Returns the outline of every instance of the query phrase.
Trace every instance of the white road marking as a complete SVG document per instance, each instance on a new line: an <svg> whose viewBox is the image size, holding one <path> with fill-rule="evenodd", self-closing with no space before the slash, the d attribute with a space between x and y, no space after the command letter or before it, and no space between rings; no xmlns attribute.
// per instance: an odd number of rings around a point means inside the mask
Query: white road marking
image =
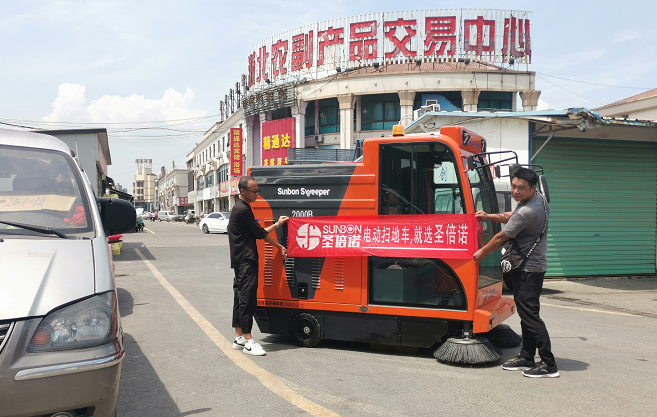
<svg viewBox="0 0 657 417"><path fill-rule="evenodd" d="M339 415L323 407L300 395L289 387L286 383L274 374L257 365L241 351L232 349L232 343L227 339L184 298L176 288L172 286L150 261L143 255L139 249L135 248L136 252L160 283L224 354L238 366L248 373L256 377L264 386L283 399L314 416L323 417L340 417Z"/></svg>
<svg viewBox="0 0 657 417"><path fill-rule="evenodd" d="M641 316L633 314L624 313L609 311L600 310L594 309L590 309L578 307L574 307L558 305L544 303L540 303L542 307L543 306L546 306L562 308L567 309L572 309L576 310L592 312L609 314L616 315L636 317L641 317Z"/></svg>

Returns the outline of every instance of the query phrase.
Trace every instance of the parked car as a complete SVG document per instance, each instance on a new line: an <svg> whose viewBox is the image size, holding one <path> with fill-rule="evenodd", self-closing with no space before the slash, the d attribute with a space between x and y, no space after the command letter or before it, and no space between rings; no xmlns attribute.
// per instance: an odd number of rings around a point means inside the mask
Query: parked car
<svg viewBox="0 0 657 417"><path fill-rule="evenodd" d="M124 356L123 336L115 284L111 248L107 242L107 236L134 230L136 213L131 203L114 198L96 198L88 178L66 144L49 135L0 129L0 416L85 416L104 417L115 416L122 360Z"/></svg>
<svg viewBox="0 0 657 417"><path fill-rule="evenodd" d="M174 215L175 214L171 211L159 211L158 214L158 219L161 223L161 221L165 221L169 222L173 219Z"/></svg>
<svg viewBox="0 0 657 417"><path fill-rule="evenodd" d="M227 228L230 216L230 213L226 212L214 212L206 216L199 222L199 226L202 231L206 234L212 232L227 233Z"/></svg>

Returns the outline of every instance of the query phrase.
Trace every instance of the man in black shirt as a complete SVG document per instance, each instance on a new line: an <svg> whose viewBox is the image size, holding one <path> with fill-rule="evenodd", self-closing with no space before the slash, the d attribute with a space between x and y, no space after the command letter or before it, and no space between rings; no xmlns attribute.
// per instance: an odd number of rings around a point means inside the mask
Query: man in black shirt
<svg viewBox="0 0 657 417"><path fill-rule="evenodd" d="M270 234L273 230L277 229L289 219L285 216L281 216L276 223L266 228L261 227L256 220L250 206L257 198L259 191L258 185L253 177L245 176L240 179L238 184L240 195L238 200L232 210L227 230L229 238L231 265L235 272L234 285L234 300L232 326L235 328L236 338L233 344L233 349L242 349L244 353L263 357L266 353L259 344L252 340L251 331L253 323L253 318L257 305L258 269L258 255L256 243L256 239L263 239L268 243L280 250L283 259L287 261L287 249L279 243Z"/></svg>

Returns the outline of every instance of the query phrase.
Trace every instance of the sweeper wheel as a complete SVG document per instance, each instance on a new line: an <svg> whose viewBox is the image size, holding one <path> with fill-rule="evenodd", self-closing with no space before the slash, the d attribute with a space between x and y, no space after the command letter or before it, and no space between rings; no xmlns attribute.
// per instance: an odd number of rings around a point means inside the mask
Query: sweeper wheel
<svg viewBox="0 0 657 417"><path fill-rule="evenodd" d="M450 338L435 351L433 355L439 362L448 364L459 365L481 365L496 362L501 359L501 355L497 350L486 338L480 337L460 337L456 338Z"/></svg>
<svg viewBox="0 0 657 417"><path fill-rule="evenodd" d="M507 348L520 346L522 342L522 337L515 332L512 328L505 324L500 324L485 334L487 339L495 346L498 348Z"/></svg>
<svg viewBox="0 0 657 417"><path fill-rule="evenodd" d="M290 335L299 346L308 347L315 347L321 340L321 328L319 322L315 316L309 313L304 312L296 315L290 322Z"/></svg>

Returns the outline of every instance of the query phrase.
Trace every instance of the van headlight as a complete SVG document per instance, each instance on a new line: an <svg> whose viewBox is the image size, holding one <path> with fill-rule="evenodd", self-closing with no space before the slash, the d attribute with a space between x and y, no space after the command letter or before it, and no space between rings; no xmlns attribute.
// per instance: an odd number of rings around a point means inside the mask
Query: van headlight
<svg viewBox="0 0 657 417"><path fill-rule="evenodd" d="M116 295L113 290L58 309L48 314L40 323L32 338L27 351L31 353L81 348L100 345L112 342L118 337L118 320Z"/></svg>

